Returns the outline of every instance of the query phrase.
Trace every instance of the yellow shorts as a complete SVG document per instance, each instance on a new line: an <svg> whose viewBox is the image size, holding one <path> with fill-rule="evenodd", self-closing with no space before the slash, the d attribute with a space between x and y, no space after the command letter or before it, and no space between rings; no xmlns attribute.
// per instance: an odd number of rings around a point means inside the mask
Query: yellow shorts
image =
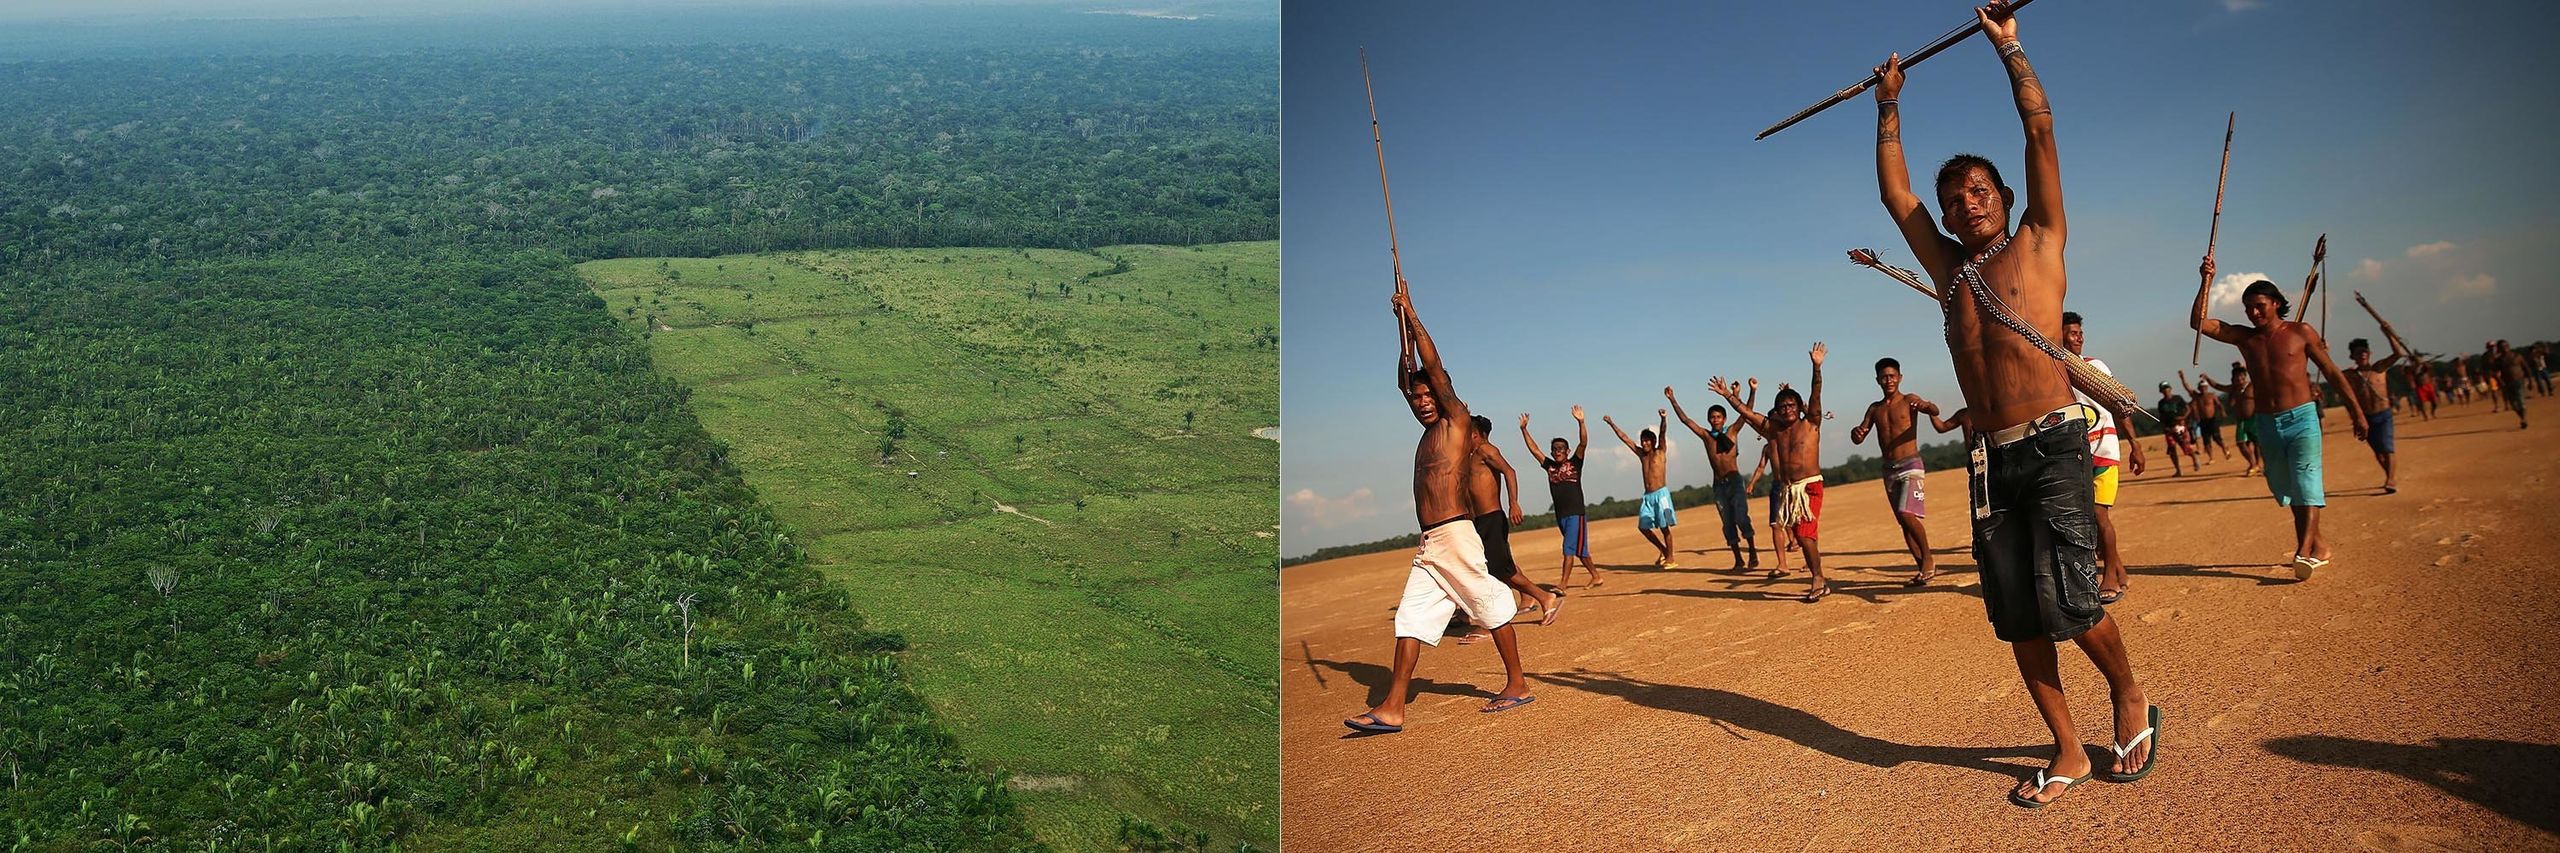
<svg viewBox="0 0 2560 853"><path fill-rule="evenodd" d="M2097 469L2094 478L2094 503L2101 506L2111 506L2115 503L2118 489L2119 477L2118 466L2107 466Z"/></svg>

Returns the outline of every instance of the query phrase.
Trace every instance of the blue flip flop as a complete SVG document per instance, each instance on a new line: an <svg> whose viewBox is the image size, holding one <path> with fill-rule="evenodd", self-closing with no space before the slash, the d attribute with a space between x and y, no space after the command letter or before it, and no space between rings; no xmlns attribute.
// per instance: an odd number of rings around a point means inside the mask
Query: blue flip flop
<svg viewBox="0 0 2560 853"><path fill-rule="evenodd" d="M1495 713L1512 709L1535 701L1535 696L1520 696L1518 697L1502 697L1497 699L1480 709L1480 713Z"/></svg>
<svg viewBox="0 0 2560 853"><path fill-rule="evenodd" d="M1385 724L1377 719L1373 713L1365 713L1343 721L1346 726L1356 731L1372 734L1389 734L1401 732L1403 728L1399 725Z"/></svg>

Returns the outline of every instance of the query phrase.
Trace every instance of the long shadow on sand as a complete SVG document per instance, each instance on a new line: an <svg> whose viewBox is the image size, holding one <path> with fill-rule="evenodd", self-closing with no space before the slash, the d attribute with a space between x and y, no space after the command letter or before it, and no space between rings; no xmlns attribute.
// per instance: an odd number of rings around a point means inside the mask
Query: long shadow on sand
<svg viewBox="0 0 2560 853"><path fill-rule="evenodd" d="M1375 663L1319 659L1310 657L1303 660L1317 676L1319 684L1323 684L1322 671L1329 670L1343 674L1366 689L1365 706L1375 706L1386 699L1392 680L1392 672L1389 666ZM1409 681L1414 695L1434 694L1477 698L1491 700L1495 695L1494 691L1470 684L1444 683L1417 675ZM1482 654L1491 658L1494 654L1491 643L1484 643ZM1442 647L1452 647L1454 643L1444 643Z"/></svg>
<svg viewBox="0 0 2560 853"><path fill-rule="evenodd" d="M2246 564L2160 564L2145 566L2127 566L2127 575L2205 577L2228 578L2253 581L2259 585L2288 585L2299 582L2289 576L2279 575L2280 570L2272 565Z"/></svg>
<svg viewBox="0 0 2560 853"><path fill-rule="evenodd" d="M2041 765L2051 748L2048 743L2006 747L1964 747L1903 744L1845 730L1808 712L1722 689L1650 682L1617 673L1577 669L1569 673L1530 674L1534 680L1621 699L1645 707L1699 716L1719 725L1737 737L1750 740L1752 732L1784 739L1841 759L1887 770L1906 763L1927 763L2017 777ZM2005 758L2024 758L2029 762L1996 761Z"/></svg>
<svg viewBox="0 0 2560 853"><path fill-rule="evenodd" d="M2560 784L2560 745L2477 739L2437 739L2427 744L2398 744L2323 735L2304 735L2267 740L2264 745L2274 753L2309 763L2384 771L2428 784L2548 833L2560 833L2560 799L2551 794Z"/></svg>
<svg viewBox="0 0 2560 853"><path fill-rule="evenodd" d="M1783 577L1770 580L1753 572L1750 577L1728 581L1724 589L1655 589L1637 590L1632 593L1732 600L1794 602L1808 588L1809 578L1800 568ZM1833 594L1880 604L1888 599L1922 594L1951 593L1980 598L1979 587L1957 587L1951 575L1974 573L1976 566L1968 565L1940 567L1940 575L1927 586L1913 587L1901 580L1846 580L1835 576L1827 581Z"/></svg>
<svg viewBox="0 0 2560 853"><path fill-rule="evenodd" d="M2273 499L2266 495L2239 496L2158 501L2157 505L2165 506L2247 502L2272 503Z"/></svg>
<svg viewBox="0 0 2560 853"><path fill-rule="evenodd" d="M1883 549L1855 551L1838 551L1823 549L1821 554L1826 560L1838 557L1879 556L1908 556L1909 552L1907 548ZM1930 549L1933 555L1948 555L1968 553L1970 549L1966 546L1949 546Z"/></svg>

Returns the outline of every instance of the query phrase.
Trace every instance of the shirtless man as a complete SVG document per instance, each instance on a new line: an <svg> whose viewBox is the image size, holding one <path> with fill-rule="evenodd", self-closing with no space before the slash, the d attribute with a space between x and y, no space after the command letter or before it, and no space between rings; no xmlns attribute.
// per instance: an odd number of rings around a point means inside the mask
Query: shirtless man
<svg viewBox="0 0 2560 853"><path fill-rule="evenodd" d="M2160 713L2137 683L2119 627L2099 603L2092 471L2086 439L2091 420L2063 369L2014 327L1992 318L1983 298L1997 298L2018 325L2049 340L2058 336L2067 287L2064 251L2067 234L2051 110L2018 39L2018 24L2005 3L1978 8L1978 21L2005 68L2025 134L2026 204L2013 235L2009 221L2017 198L1988 160L1967 154L1948 159L1932 183L1942 213L1935 222L1911 187L1900 138L1898 96L1904 82L1897 54L1878 67L1877 169L1883 205L1943 297L1945 334L1974 440L1974 546L1985 604L1998 639L2008 643L2029 693L2056 740L2051 764L2008 792L2013 805L2039 809L2095 770L2079 738L2061 685L2055 643L2073 640L2108 681L2114 719L2114 760L2105 778L2133 782L2154 769ZM2130 407L2116 413L2119 423L2131 420Z"/></svg>
<svg viewBox="0 0 2560 853"><path fill-rule="evenodd" d="M1413 489L1421 538L1394 619L1395 638L1390 689L1382 703L1343 723L1363 733L1384 734L1402 731L1411 679L1423 645L1437 645L1453 614L1463 610L1476 625L1489 629L1508 676L1504 687L1482 711L1503 711L1532 701L1524 675L1514 626L1509 623L1517 607L1511 590L1489 573L1482 543L1472 523L1465 478L1478 442L1470 411L1455 393L1432 340L1413 311L1406 283L1399 277L1391 302L1399 327L1400 346L1396 382L1423 431L1416 450Z"/></svg>
<svg viewBox="0 0 2560 853"><path fill-rule="evenodd" d="M2386 341L2392 349L2392 354L2379 361L2373 360L2369 342L2362 338L2351 340L2348 346L2353 367L2346 371L2352 380L2348 387L2353 393L2365 414L2367 428L2366 439L2385 475L2383 494L2396 494L2395 438L2394 413L2390 404L2388 382L2392 365L2407 356L2396 337L2384 326Z"/></svg>
<svg viewBox="0 0 2560 853"><path fill-rule="evenodd" d="M2213 449L2219 447L2223 461L2228 461L2232 455L2231 448L2222 435L2221 422L2226 413L2219 397L2206 389L2190 384L2184 370L2178 370L2179 386L2191 403L2190 422L2193 439L2203 461L2211 462Z"/></svg>
<svg viewBox="0 0 2560 853"><path fill-rule="evenodd" d="M2554 385L2550 368L2550 348L2547 342L2537 342L2527 349L2527 355L2535 386L2539 394L2546 397L2554 395Z"/></svg>
<svg viewBox="0 0 2560 853"><path fill-rule="evenodd" d="M2119 488L2120 466L2138 477L2145 469L2145 461L2138 437L2120 433L2114 416L2095 400L2075 389L2074 397L2097 413L2087 436L2094 470L2093 490L2102 564L2100 596L2101 604L2115 604L2128 590L2128 582L2111 513ZM2063 345L2071 353L2084 356L2085 333L2082 315L2066 311L2063 315ZM2112 371L2098 358L2085 359L2098 371L2112 375Z"/></svg>
<svg viewBox="0 0 2560 853"><path fill-rule="evenodd" d="M2228 403L2234 419L2233 438L2247 467L2243 475L2256 476L2264 473L2257 440L2254 396L2245 367L2241 362L2233 362L2230 367L2231 380L2228 384L2218 383L2208 374L2200 372L2196 380L2201 386L2219 391Z"/></svg>
<svg viewBox="0 0 2560 853"><path fill-rule="evenodd" d="M1467 488L1472 520L1484 545L1488 571L1497 579L1534 602L1528 609L1542 611L1541 624L1551 624L1557 616L1559 597L1534 584L1519 570L1509 545L1510 529L1525 517L1519 501L1518 475L1491 440L1492 421L1483 415L1473 415L1471 422L1477 439L1472 447L1475 463L1467 469ZM1461 643L1472 643L1487 638L1481 631L1461 638ZM1509 511L1505 514L1503 498L1507 491Z"/></svg>
<svg viewBox="0 0 2560 853"><path fill-rule="evenodd" d="M1882 399L1870 405L1860 423L1849 434L1853 444L1863 443L1869 433L1875 433L1884 461L1884 494L1918 570L1907 586L1921 587L1938 575L1925 530L1925 465L1918 452L1916 412L1936 413L1936 405L1899 390L1902 377L1898 360L1888 357L1876 361L1876 381L1883 393Z"/></svg>
<svg viewBox="0 0 2560 853"><path fill-rule="evenodd" d="M1562 538L1563 564L1558 590L1569 588L1574 560L1578 558L1589 576L1589 587L1599 587L1604 581L1590 557L1585 501L1581 483L1588 434L1583 408L1576 404L1571 411L1577 425L1577 439L1569 446L1561 435L1551 441L1552 454L1541 454L1529 430L1529 414L1522 413L1519 424L1524 443L1547 473L1553 509Z"/></svg>
<svg viewBox="0 0 2560 853"><path fill-rule="evenodd" d="M2527 427L2523 395L2525 386L2529 382L2527 361L2521 353L2516 352L2505 339L2494 342L2494 348L2487 357L2488 371L2500 381L2500 393L2507 407L2517 415L2520 430Z"/></svg>
<svg viewBox="0 0 2560 853"><path fill-rule="evenodd" d="M2197 452L2195 433L2190 422L2191 411L2189 401L2173 393L2170 383L2162 382L2158 387L2161 396L2155 410L2164 432L2164 446L2173 466L2173 477L2182 476L2183 472L2178 461L2182 450L2193 467L2200 472L2203 462Z"/></svg>
<svg viewBox="0 0 2560 853"><path fill-rule="evenodd" d="M1779 496L1779 510L1771 515L1774 522L1785 526L1799 548L1812 578L1812 585L1801 599L1808 603L1819 601L1831 592L1821 569L1818 524L1823 492L1819 456L1819 430L1822 386L1821 367L1827 353L1825 346L1817 342L1809 353L1813 367L1809 401L1790 388L1780 388L1767 418L1753 411L1740 395L1741 387L1720 377L1712 377L1708 386L1734 406L1741 420L1772 442L1777 471L1772 493ZM1784 575L1782 570L1773 570L1766 576L1774 578Z"/></svg>
<svg viewBox="0 0 2560 853"><path fill-rule="evenodd" d="M1657 428L1641 430L1641 441L1630 439L1609 415L1602 419L1638 458L1642 468L1645 493L1640 500L1638 530L1658 551L1657 568L1678 569L1674 556L1673 528L1676 524L1676 516L1667 482L1668 444L1663 440L1667 432L1668 409L1659 409Z"/></svg>
<svg viewBox="0 0 2560 853"><path fill-rule="evenodd" d="M1707 426L1703 427L1686 415L1671 387L1666 386L1664 392L1676 416L1703 441L1714 473L1712 489L1724 536L1734 560L1733 569L1742 570L1759 566L1759 556L1749 515L1746 482L1738 467L1738 443L1726 429L1727 417L1723 405L1710 406ZM1756 400L1757 378L1750 380L1751 400ZM1748 549L1748 565L1745 561L1746 545Z"/></svg>
<svg viewBox="0 0 2560 853"><path fill-rule="evenodd" d="M2228 325L2207 315L2215 259L2208 253L2199 267L2204 279L2191 310L2191 325L2209 338L2239 347L2254 390L2255 430L2267 482L2278 504L2292 509L2297 542L2291 565L2297 579L2306 580L2330 562L2332 552L2320 536L2319 517L2325 502L2321 471L2321 433L2316 412L2319 407L2305 365L2315 364L2333 387L2348 388L2346 379L2328 356L2325 340L2308 324L2286 320L2287 300L2275 283L2262 279L2246 287L2242 302L2251 325ZM2345 400L2350 427L2358 441L2366 439L2368 424L2358 401L2351 394Z"/></svg>

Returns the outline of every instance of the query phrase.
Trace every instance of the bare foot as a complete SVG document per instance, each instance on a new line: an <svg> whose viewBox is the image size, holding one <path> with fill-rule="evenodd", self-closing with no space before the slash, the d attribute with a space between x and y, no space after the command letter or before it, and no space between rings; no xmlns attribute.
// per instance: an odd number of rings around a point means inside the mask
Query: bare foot
<svg viewBox="0 0 2560 853"><path fill-rule="evenodd" d="M1469 632L1457 641L1460 644L1474 644L1490 639L1491 635L1487 632L1480 630Z"/></svg>

